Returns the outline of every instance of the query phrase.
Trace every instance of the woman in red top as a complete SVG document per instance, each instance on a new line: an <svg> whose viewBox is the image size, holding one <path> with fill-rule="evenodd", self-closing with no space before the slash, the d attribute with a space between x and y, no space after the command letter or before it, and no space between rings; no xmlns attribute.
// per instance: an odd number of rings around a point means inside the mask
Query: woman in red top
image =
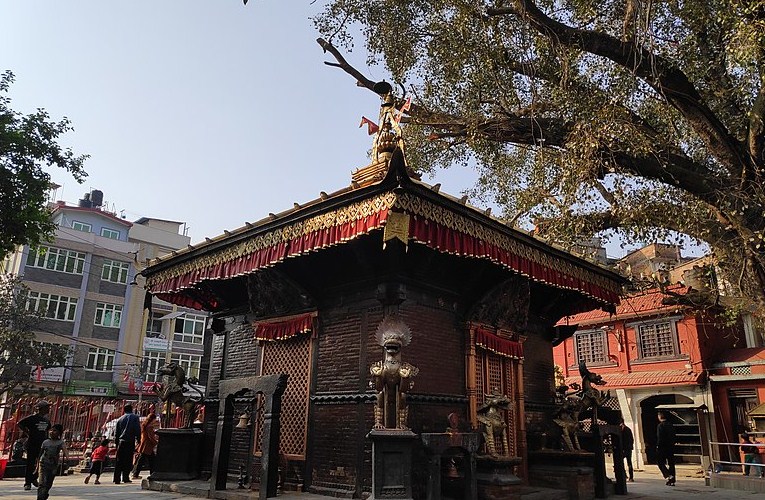
<svg viewBox="0 0 765 500"><path fill-rule="evenodd" d="M95 474L96 478L94 484L100 484L100 476L103 471L104 465L108 455L110 439L104 439L98 447L91 452L91 466L89 471L89 475L85 478L84 483L89 483L91 476Z"/></svg>
<svg viewBox="0 0 765 500"><path fill-rule="evenodd" d="M141 434L140 443L137 449L138 457L133 468L132 475L132 479L139 479L142 467L147 464L151 474L153 471L153 461L158 441L158 437L155 432L158 424L155 413L150 413L141 426Z"/></svg>

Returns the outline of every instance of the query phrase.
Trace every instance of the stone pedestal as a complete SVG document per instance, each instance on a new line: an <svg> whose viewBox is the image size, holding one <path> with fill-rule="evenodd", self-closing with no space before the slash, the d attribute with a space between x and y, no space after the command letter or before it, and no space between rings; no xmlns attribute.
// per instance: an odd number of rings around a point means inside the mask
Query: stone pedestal
<svg viewBox="0 0 765 500"><path fill-rule="evenodd" d="M199 429L161 429L157 430L158 438L158 446L154 464L154 472L151 476L150 480L190 480L197 479L200 473L203 432Z"/></svg>
<svg viewBox="0 0 765 500"><path fill-rule="evenodd" d="M399 500L412 500L412 451L414 442L417 438L416 434L408 430L388 429L370 431L366 437L372 441L372 494L368 499L373 500L392 499Z"/></svg>
<svg viewBox="0 0 765 500"><path fill-rule="evenodd" d="M529 481L530 485L566 490L571 500L591 500L595 498L595 488L594 467L596 458L594 453L582 451L574 452L567 452L555 450L540 450L529 453Z"/></svg>
<svg viewBox="0 0 765 500"><path fill-rule="evenodd" d="M477 482L478 498L482 500L506 499L512 497L513 493L522 483L521 479L515 475L513 469L523 461L520 457L495 457L483 455L476 458L477 466Z"/></svg>
<svg viewBox="0 0 765 500"><path fill-rule="evenodd" d="M428 457L427 500L440 500L442 496L443 482L453 480L457 482L461 480L462 485L459 497L465 500L477 500L475 451L479 448L481 434L475 433L456 433L422 433L421 438ZM461 470L454 470L460 477L443 479L442 466L442 461L449 452L458 452L463 463Z"/></svg>

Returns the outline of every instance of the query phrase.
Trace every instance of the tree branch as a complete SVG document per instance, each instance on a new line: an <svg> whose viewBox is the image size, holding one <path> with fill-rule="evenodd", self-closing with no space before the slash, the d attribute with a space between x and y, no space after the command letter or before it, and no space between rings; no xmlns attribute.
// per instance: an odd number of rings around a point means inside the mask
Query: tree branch
<svg viewBox="0 0 765 500"><path fill-rule="evenodd" d="M739 178L742 164L747 163L742 154L743 147L729 132L724 125L708 106L704 104L699 93L683 72L674 66L665 58L601 32L573 28L548 17L530 0L514 0L514 7L487 8L487 16L513 15L526 18L532 27L555 43L579 49L610 60L645 81L659 93L684 116L694 130L732 175Z"/></svg>
<svg viewBox="0 0 765 500"><path fill-rule="evenodd" d="M748 146L749 152L755 164L760 165L765 165L765 157L764 153L765 147L765 78L763 78L759 92L754 102L750 112L748 136Z"/></svg>

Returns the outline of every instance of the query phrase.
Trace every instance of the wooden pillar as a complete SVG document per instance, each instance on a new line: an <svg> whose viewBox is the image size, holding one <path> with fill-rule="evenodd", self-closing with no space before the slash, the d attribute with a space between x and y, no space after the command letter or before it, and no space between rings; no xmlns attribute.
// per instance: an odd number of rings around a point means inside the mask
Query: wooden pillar
<svg viewBox="0 0 765 500"><path fill-rule="evenodd" d="M475 329L472 325L468 325L468 334L466 338L467 343L466 350L467 354L466 367L466 379L468 402L468 419L474 429L477 427L477 395L476 372L476 359L475 336Z"/></svg>
<svg viewBox="0 0 765 500"><path fill-rule="evenodd" d="M231 445L231 437L233 428L234 408L233 401L234 395L223 395L220 403L216 433L215 446L210 483L212 491L221 491L226 489L227 476L229 465L229 453Z"/></svg>
<svg viewBox="0 0 765 500"><path fill-rule="evenodd" d="M528 482L528 460L525 412L524 380L523 375L523 360L521 359L516 364L516 382L517 392L516 396L518 421L518 454L522 459L520 466L520 474L523 478L525 482Z"/></svg>

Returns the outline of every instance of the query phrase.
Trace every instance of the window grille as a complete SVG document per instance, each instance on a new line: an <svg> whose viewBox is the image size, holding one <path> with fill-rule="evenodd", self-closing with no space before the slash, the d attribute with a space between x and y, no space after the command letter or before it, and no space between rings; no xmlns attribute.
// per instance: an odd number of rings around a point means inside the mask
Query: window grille
<svg viewBox="0 0 765 500"><path fill-rule="evenodd" d="M644 324L638 326L638 340L642 359L646 358L668 356L674 356L676 353L676 347L672 325L669 321L662 323Z"/></svg>
<svg viewBox="0 0 765 500"><path fill-rule="evenodd" d="M263 364L262 375L285 373L289 373L289 382L282 398L280 452L298 459L304 459L306 450L306 438L308 415L310 368L310 335L300 335L283 341L263 342ZM262 409L259 413L258 436L255 447L259 451L262 438Z"/></svg>
<svg viewBox="0 0 765 500"><path fill-rule="evenodd" d="M607 362L606 334L602 331L585 332L576 333L575 338L576 353L578 362L584 362L589 365L594 364L601 364Z"/></svg>

